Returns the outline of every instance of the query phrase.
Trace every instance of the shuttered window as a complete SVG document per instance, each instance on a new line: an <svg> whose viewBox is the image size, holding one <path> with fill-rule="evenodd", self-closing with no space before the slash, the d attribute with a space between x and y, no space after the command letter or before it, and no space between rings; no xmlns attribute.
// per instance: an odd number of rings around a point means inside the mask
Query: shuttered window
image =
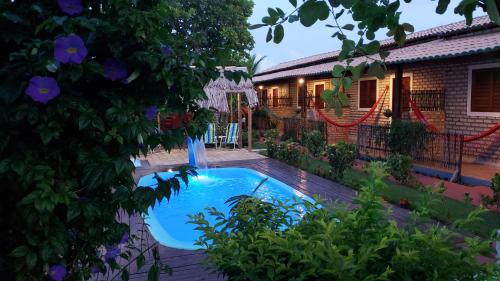
<svg viewBox="0 0 500 281"><path fill-rule="evenodd" d="M477 69L472 70L471 84L470 111L473 112L491 112L500 113L500 66L495 68Z"/></svg>
<svg viewBox="0 0 500 281"><path fill-rule="evenodd" d="M371 80L363 80L359 81L359 108L370 108L375 104L377 96L377 82L376 78Z"/></svg>

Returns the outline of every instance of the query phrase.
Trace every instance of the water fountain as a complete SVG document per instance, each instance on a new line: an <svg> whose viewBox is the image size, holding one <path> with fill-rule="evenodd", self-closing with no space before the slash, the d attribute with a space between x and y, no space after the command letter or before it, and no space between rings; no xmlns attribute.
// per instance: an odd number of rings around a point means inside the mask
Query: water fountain
<svg viewBox="0 0 500 281"><path fill-rule="evenodd" d="M193 141L192 137L188 137L187 140L188 151L189 165L195 167L199 170L201 170L200 172L206 171L208 167L208 163L207 158L204 141L203 139L197 138Z"/></svg>

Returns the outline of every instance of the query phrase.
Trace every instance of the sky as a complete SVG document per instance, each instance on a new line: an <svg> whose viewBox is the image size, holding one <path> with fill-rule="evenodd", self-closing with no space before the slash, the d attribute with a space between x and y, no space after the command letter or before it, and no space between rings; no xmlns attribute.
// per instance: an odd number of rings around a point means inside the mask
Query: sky
<svg viewBox="0 0 500 281"><path fill-rule="evenodd" d="M303 26L298 22L285 24L285 35L283 40L279 45L272 42L267 43L265 39L267 32L267 28L262 28L251 31L255 41L255 49L250 53L258 55L256 57L266 56L259 70L265 69L279 63L308 56L340 49L341 44L339 40L330 36L336 31L325 26L333 19L331 17L325 21L318 22L311 27L307 28ZM414 0L408 4L401 1L400 11L402 12L400 22L408 22L414 25L416 31L463 20L462 16L454 14L453 9L461 0L451 0L448 10L444 15L439 15L434 12L438 1L428 0ZM253 14L249 21L252 24L261 23L262 17L267 16L267 7L278 7L287 12L291 11L293 7L288 0L254 0L255 4ZM351 22L348 14L344 14L341 19L340 25ZM387 30L377 32L377 39L385 39ZM485 14L476 10L474 17ZM357 39L355 33L351 38Z"/></svg>

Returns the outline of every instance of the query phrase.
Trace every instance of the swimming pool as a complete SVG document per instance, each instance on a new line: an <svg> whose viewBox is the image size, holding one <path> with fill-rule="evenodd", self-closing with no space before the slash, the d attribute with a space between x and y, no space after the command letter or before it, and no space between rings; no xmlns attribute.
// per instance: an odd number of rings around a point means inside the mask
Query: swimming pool
<svg viewBox="0 0 500 281"><path fill-rule="evenodd" d="M192 250L201 248L193 243L201 236L201 231L195 230L196 225L188 224L188 215L204 212L208 221L213 225L214 221L213 217L209 216L204 208L214 207L227 215L230 209L225 202L230 197L243 194L249 195L264 178L269 178L256 191L255 196L269 202L275 199L290 201L294 198L314 202L314 200L291 187L275 179L254 170L243 168L217 168L199 171L200 177L190 177L188 189L183 184L179 195L170 197L170 202L164 200L148 210L145 220L152 235L157 241L166 246L175 248ZM152 174L144 176L139 180L138 185L155 187L157 183ZM176 172L163 172L158 175L165 179L175 176Z"/></svg>

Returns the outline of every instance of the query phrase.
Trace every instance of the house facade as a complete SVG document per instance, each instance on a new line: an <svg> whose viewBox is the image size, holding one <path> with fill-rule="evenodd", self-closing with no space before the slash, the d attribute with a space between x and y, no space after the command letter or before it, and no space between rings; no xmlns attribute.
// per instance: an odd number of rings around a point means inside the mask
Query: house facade
<svg viewBox="0 0 500 281"><path fill-rule="evenodd" d="M291 117L305 106L312 112L319 110L325 116L342 124L352 124L364 116L380 98L374 112L361 124L388 124L395 115L405 119L422 120L411 106L410 98L423 115L426 121L440 131L461 134L466 137L477 136L500 124L500 27L490 22L488 16L475 18L469 27L462 21L409 34L405 46L399 47L391 40L381 41L382 49L388 50L391 54L386 59L387 70L383 79L364 75L346 91L350 101L349 106L344 107L342 116L338 118L333 110L327 108L319 96L324 89L333 89L331 72L334 65L343 63L336 60L339 52L326 53L279 64L255 75L253 79L260 97L260 104L268 107L278 115L284 117ZM464 143L463 154L467 161L492 163L500 166L500 129L486 136ZM358 134L358 125L346 128L327 123L328 142L333 143L343 140L356 143ZM366 60L366 57L356 57L352 64L356 65ZM308 114L308 118L321 120L323 117L316 114Z"/></svg>

